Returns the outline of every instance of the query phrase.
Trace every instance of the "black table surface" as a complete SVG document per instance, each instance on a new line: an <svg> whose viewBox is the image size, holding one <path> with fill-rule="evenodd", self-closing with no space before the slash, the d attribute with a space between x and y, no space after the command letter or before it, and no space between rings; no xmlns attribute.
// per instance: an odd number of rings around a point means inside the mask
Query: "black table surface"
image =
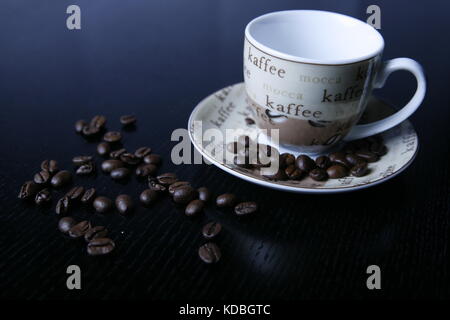
<svg viewBox="0 0 450 320"><path fill-rule="evenodd" d="M171 299L279 299L284 300L350 298L450 298L449 219L449 78L448 7L444 1L377 1L382 13L381 32L386 42L385 59L406 56L421 62L427 72L429 84L426 100L411 119L419 136L420 150L414 163L398 177L375 187L352 193L332 195L308 195L285 193L264 188L236 178L211 165L173 165L169 154L176 143L170 140L175 128L185 128L191 111L203 97L225 86L242 81L243 30L248 21L263 13L286 9L317 9L341 12L365 20L370 1L328 1L123 1L113 0L41 1L5 0L0 6L0 297L38 299L120 298ZM216 195L230 190L246 200L256 200L261 211L245 220L209 204L201 217L189 218L166 197L148 209L140 207L128 218L115 213L101 215L82 208L73 211L72 216L107 226L118 246L112 255L98 258L86 255L84 242L66 239L56 228L58 218L54 212L55 200L67 190L54 191L52 207L40 209L16 198L21 184L34 176L42 159L56 159L62 168L72 170L71 157L82 154L94 154L96 146L74 133L74 121L101 113L108 117L107 129L120 130L119 116L135 113L139 120L135 130L123 132L123 143L130 151L146 144L166 159L160 172L172 171L197 186L208 186ZM224 227L219 243L223 256L218 265L208 266L200 261L196 251L202 243L201 228L209 220L219 221ZM114 183L101 172L94 177L75 177L75 185L95 186L101 194L113 197L120 193L128 193L136 199L145 186L134 178L127 184ZM407 102L416 85L411 74L398 72L392 75L384 88L375 93L399 106ZM65 26L66 9L69 4L79 4L82 14L82 30L70 31ZM67 290L66 267L77 264L82 270L82 290ZM381 267L382 290L368 290L366 268L373 264Z"/></svg>

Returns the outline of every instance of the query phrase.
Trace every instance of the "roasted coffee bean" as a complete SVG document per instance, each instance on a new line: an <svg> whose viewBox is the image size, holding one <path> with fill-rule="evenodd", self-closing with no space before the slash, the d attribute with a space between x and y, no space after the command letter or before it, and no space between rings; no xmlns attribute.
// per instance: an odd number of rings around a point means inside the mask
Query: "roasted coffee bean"
<svg viewBox="0 0 450 320"><path fill-rule="evenodd" d="M369 171L368 167L366 162L362 162L358 164L354 165L350 171L351 175L358 177L360 177L366 175Z"/></svg>
<svg viewBox="0 0 450 320"><path fill-rule="evenodd" d="M285 168L291 165L295 165L295 156L292 154L288 153L284 153L280 155L279 165L281 168Z"/></svg>
<svg viewBox="0 0 450 320"><path fill-rule="evenodd" d="M103 196L99 196L97 197L96 197L93 203L93 206L96 211L100 213L105 213L107 212L111 209L113 205L112 201L108 198Z"/></svg>
<svg viewBox="0 0 450 320"><path fill-rule="evenodd" d="M315 161L317 167L322 169L326 169L332 165L332 163L329 157L327 156L320 156L316 158Z"/></svg>
<svg viewBox="0 0 450 320"><path fill-rule="evenodd" d="M107 142L114 143L120 141L122 137L121 133L117 131L112 131L105 133L103 137L103 140Z"/></svg>
<svg viewBox="0 0 450 320"><path fill-rule="evenodd" d="M64 217L60 219L58 223L58 229L63 233L68 233L71 228L75 225L76 225L76 221L71 217Z"/></svg>
<svg viewBox="0 0 450 320"><path fill-rule="evenodd" d="M221 256L221 252L219 248L215 243L209 242L201 246L198 251L199 256L203 262L208 263L206 264L216 263L220 260Z"/></svg>
<svg viewBox="0 0 450 320"><path fill-rule="evenodd" d="M102 171L109 173L115 169L123 167L124 165L122 161L114 159L109 159L111 160L106 160L102 162L101 167Z"/></svg>
<svg viewBox="0 0 450 320"><path fill-rule="evenodd" d="M62 170L57 173L52 177L50 182L52 186L57 188L60 187L61 187L71 182L72 178L72 174L68 171L66 170Z"/></svg>
<svg viewBox="0 0 450 320"><path fill-rule="evenodd" d="M111 149L110 144L107 142L102 142L97 145L97 153L102 156L105 156L109 154Z"/></svg>
<svg viewBox="0 0 450 320"><path fill-rule="evenodd" d="M94 172L95 168L95 167L94 163L90 162L82 165L78 168L77 167L76 174L79 175L88 175Z"/></svg>
<svg viewBox="0 0 450 320"><path fill-rule="evenodd" d="M360 163L366 163L366 161L360 157L352 153L348 153L347 155L346 153L346 159L348 163L352 166L354 166Z"/></svg>
<svg viewBox="0 0 450 320"><path fill-rule="evenodd" d="M159 183L157 179L151 176L148 176L148 185L150 189L155 191L162 192L166 191L167 188L163 185Z"/></svg>
<svg viewBox="0 0 450 320"><path fill-rule="evenodd" d="M146 189L141 193L139 198L142 204L145 205L149 205L154 202L155 202L159 195L158 191L150 189Z"/></svg>
<svg viewBox="0 0 450 320"><path fill-rule="evenodd" d="M107 237L108 231L105 226L96 226L88 229L84 236L84 239L88 242L92 241L94 239Z"/></svg>
<svg viewBox="0 0 450 320"><path fill-rule="evenodd" d="M110 153L110 157L113 159L120 159L120 156L125 153L126 153L126 149L122 148L111 152Z"/></svg>
<svg viewBox="0 0 450 320"><path fill-rule="evenodd" d="M197 190L192 187L193 186L186 185L176 188L173 194L173 199L175 203L182 204L186 204L197 198L198 194Z"/></svg>
<svg viewBox="0 0 450 320"><path fill-rule="evenodd" d="M49 190L47 189L43 189L36 194L35 199L35 203L38 205L45 204L43 203L48 203L51 199L51 194Z"/></svg>
<svg viewBox="0 0 450 320"><path fill-rule="evenodd" d="M90 163L92 160L92 156L88 156L86 155L84 156L77 156L72 159L73 164L77 166L84 165L82 164Z"/></svg>
<svg viewBox="0 0 450 320"><path fill-rule="evenodd" d="M43 184L43 185L48 183L51 177L50 173L47 171L43 170L34 175L34 182L38 184Z"/></svg>
<svg viewBox="0 0 450 320"><path fill-rule="evenodd" d="M85 126L82 131L82 134L87 137L91 137L96 135L100 132L100 128L94 127L92 127L88 125L89 126Z"/></svg>
<svg viewBox="0 0 450 320"><path fill-rule="evenodd" d="M328 179L328 175L326 170L321 168L316 168L312 170L311 170L309 174L309 175L313 180L318 181L324 181Z"/></svg>
<svg viewBox="0 0 450 320"><path fill-rule="evenodd" d="M210 222L203 227L202 232L203 236L207 239L211 239L217 237L220 232L222 228L221 224L216 222Z"/></svg>
<svg viewBox="0 0 450 320"><path fill-rule="evenodd" d="M120 195L119 194L115 200L115 203L116 207L120 214L125 215L129 214L133 209L134 205L132 198L129 195L123 194Z"/></svg>
<svg viewBox="0 0 450 320"><path fill-rule="evenodd" d="M245 118L245 121L247 125L251 125L255 124L255 121L251 118L247 118L249 117Z"/></svg>
<svg viewBox="0 0 450 320"><path fill-rule="evenodd" d="M94 199L96 194L96 190L93 188L91 188L86 190L81 198L81 202L84 204L86 204L91 203Z"/></svg>
<svg viewBox="0 0 450 320"><path fill-rule="evenodd" d="M70 191L66 193L66 196L70 198L70 200L80 200L84 193L84 187L80 186L74 186Z"/></svg>
<svg viewBox="0 0 450 320"><path fill-rule="evenodd" d="M297 180L301 179L303 175L303 171L299 169L294 165L290 165L284 170L286 175L288 179L293 180Z"/></svg>
<svg viewBox="0 0 450 320"><path fill-rule="evenodd" d="M67 196L65 196L60 199L57 202L55 210L56 214L67 214L70 208L70 198Z"/></svg>
<svg viewBox="0 0 450 320"><path fill-rule="evenodd" d="M187 181L178 181L172 184L168 187L168 191L172 196L176 189L182 186L190 185L191 184Z"/></svg>
<svg viewBox="0 0 450 320"><path fill-rule="evenodd" d="M158 168L155 165L151 164L145 164L138 166L135 172L137 176L141 177L145 177L149 175L154 175L157 171Z"/></svg>
<svg viewBox="0 0 450 320"><path fill-rule="evenodd" d="M185 214L188 216L193 216L198 214L203 211L204 206L204 202L200 200L196 199L197 200L193 200L186 206L185 210Z"/></svg>
<svg viewBox="0 0 450 320"><path fill-rule="evenodd" d="M97 115L93 117L90 122L90 127L96 128L100 129L104 127L106 123L106 117L102 115Z"/></svg>
<svg viewBox="0 0 450 320"><path fill-rule="evenodd" d="M349 168L351 167L351 165L346 159L346 154L343 152L334 152L329 155L329 157L332 162L332 163L337 164L343 165L344 167Z"/></svg>
<svg viewBox="0 0 450 320"><path fill-rule="evenodd" d="M276 181L283 181L288 179L288 178L285 172L286 171L281 168L280 168L273 174L264 174L263 176L271 180Z"/></svg>
<svg viewBox="0 0 450 320"><path fill-rule="evenodd" d="M170 185L178 181L176 174L172 173L165 173L158 176L157 177L158 182L166 186Z"/></svg>
<svg viewBox="0 0 450 320"><path fill-rule="evenodd" d="M87 253L92 256L104 255L108 254L115 249L115 245L114 241L108 238L97 238L90 241L87 246Z"/></svg>
<svg viewBox="0 0 450 320"><path fill-rule="evenodd" d="M199 199L205 202L208 202L210 200L211 196L211 192L205 187L201 187L197 189L198 193L198 195Z"/></svg>
<svg viewBox="0 0 450 320"><path fill-rule="evenodd" d="M132 166L136 165L140 163L141 159L137 157L133 154L125 152L126 153L121 154L120 156L120 160L124 163L128 165Z"/></svg>
<svg viewBox="0 0 450 320"><path fill-rule="evenodd" d="M333 165L327 169L327 173L329 177L329 178L334 179L342 178L346 176L347 176L348 172L347 168L339 164L334 164L336 165Z"/></svg>
<svg viewBox="0 0 450 320"><path fill-rule="evenodd" d="M75 131L78 133L82 133L83 129L88 126L87 122L84 120L78 120L77 122L76 120L75 127Z"/></svg>
<svg viewBox="0 0 450 320"><path fill-rule="evenodd" d="M156 154L149 154L143 158L144 163L148 164L159 165L162 161L162 159L160 155Z"/></svg>
<svg viewBox="0 0 450 320"><path fill-rule="evenodd" d="M258 210L258 206L256 202L255 202L249 201L251 202L242 202L235 206L234 210L236 214L240 216L250 214L255 212Z"/></svg>
<svg viewBox="0 0 450 320"><path fill-rule="evenodd" d="M379 160L379 156L374 153L373 153L369 151L364 151L358 151L355 153L358 157L362 158L368 162L370 163L375 162Z"/></svg>
<svg viewBox="0 0 450 320"><path fill-rule="evenodd" d="M299 155L296 160L296 167L303 171L308 172L315 168L316 166L315 162L309 156L305 155Z"/></svg>
<svg viewBox="0 0 450 320"><path fill-rule="evenodd" d="M51 174L53 174L57 172L58 170L58 165L56 161L54 160L44 160L41 164L41 169L45 171L47 171Z"/></svg>
<svg viewBox="0 0 450 320"><path fill-rule="evenodd" d="M90 223L88 221L84 220L74 225L69 229L68 233L71 238L76 238L83 237L86 233L91 227Z"/></svg>
<svg viewBox="0 0 450 320"><path fill-rule="evenodd" d="M18 198L23 199L30 199L34 197L41 188L41 186L32 181L27 181L22 185L19 193Z"/></svg>
<svg viewBox="0 0 450 320"><path fill-rule="evenodd" d="M216 205L219 207L234 207L237 201L237 197L233 194L229 193L224 193L226 194L219 195L216 199Z"/></svg>
<svg viewBox="0 0 450 320"><path fill-rule="evenodd" d="M241 135L240 137L239 135L237 142L244 146L245 148L249 147L250 143L250 139L251 140L249 136L245 135Z"/></svg>
<svg viewBox="0 0 450 320"><path fill-rule="evenodd" d="M244 150L245 146L239 142L235 142L237 141L228 143L226 147L228 152L235 154L236 154L242 150Z"/></svg>
<svg viewBox="0 0 450 320"><path fill-rule="evenodd" d="M370 145L369 151L380 157L385 155L387 152L387 148L384 144L375 142Z"/></svg>
<svg viewBox="0 0 450 320"><path fill-rule="evenodd" d="M142 159L143 158L151 153L152 149L148 147L141 147L136 150L134 154L135 156Z"/></svg>
<svg viewBox="0 0 450 320"><path fill-rule="evenodd" d="M131 125L136 123L137 119L134 115L124 115L120 117L120 121L122 125L127 126Z"/></svg>
<svg viewBox="0 0 450 320"><path fill-rule="evenodd" d="M110 174L111 178L115 180L119 180L124 179L129 177L131 172L128 168L123 167L121 168L117 168L111 171Z"/></svg>

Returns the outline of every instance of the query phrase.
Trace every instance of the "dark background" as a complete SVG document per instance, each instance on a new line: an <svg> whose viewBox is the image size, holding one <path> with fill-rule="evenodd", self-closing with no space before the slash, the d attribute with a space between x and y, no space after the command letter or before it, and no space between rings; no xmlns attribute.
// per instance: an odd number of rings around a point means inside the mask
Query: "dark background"
<svg viewBox="0 0 450 320"><path fill-rule="evenodd" d="M42 299L54 298L199 299L261 299L408 298L450 298L449 273L449 85L449 5L442 1L229 1L58 0L1 0L0 8L0 297ZM429 77L427 99L411 119L419 135L420 149L416 161L401 175L379 186L349 194L329 195L288 194L263 188L235 178L211 165L174 165L170 163L170 152L175 143L170 141L172 129L186 127L190 112L201 99L222 87L242 81L242 52L244 26L253 18L267 12L288 9L319 9L339 12L367 20L366 7L371 4L380 5L382 14L381 31L386 43L385 59L407 56L422 63ZM73 124L79 118L88 119L97 113L107 115L109 129L120 129L119 115L133 113L139 117L137 130L124 133L124 146L130 150L147 144L167 160L160 172L173 171L196 186L208 186L216 195L228 191L236 192L242 199L259 201L261 209L254 217L242 220L209 204L204 215L190 220L166 198L149 209L139 207L131 217L122 217L115 213L100 215L81 208L74 211L72 216L108 226L118 248L112 256L95 258L86 255L84 242L64 238L56 228L58 219L54 212L55 201L69 188L54 193L52 208L40 209L16 199L20 185L34 176L42 159L57 159L62 168L72 169L71 158L76 155L95 153L95 146L74 133ZM202 244L201 227L209 220L219 221L225 226L219 242L224 259L216 266L205 266L197 256L197 247ZM101 172L96 177L76 178L75 183L86 187L95 186L101 194L112 197L124 191L136 199L144 186L133 178L127 186L113 182ZM403 105L412 94L415 84L412 75L400 72L390 76L385 88L377 93L397 105ZM366 267L372 264L380 265L382 273L382 290L371 291L366 288ZM82 290L66 290L66 267L72 264L80 265L82 272ZM81 7L82 30L70 31L66 28L66 7L74 3Z"/></svg>

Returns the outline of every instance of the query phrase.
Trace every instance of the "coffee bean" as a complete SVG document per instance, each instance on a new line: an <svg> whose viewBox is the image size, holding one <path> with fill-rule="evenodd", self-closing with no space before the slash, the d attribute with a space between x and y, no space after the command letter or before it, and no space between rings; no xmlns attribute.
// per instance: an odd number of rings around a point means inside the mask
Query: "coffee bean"
<svg viewBox="0 0 450 320"><path fill-rule="evenodd" d="M155 165L151 164L143 164L138 167L135 172L137 176L141 177L145 177L149 175L154 175L157 171L158 168Z"/></svg>
<svg viewBox="0 0 450 320"><path fill-rule="evenodd" d="M92 160L92 156L89 156L85 155L83 156L77 156L72 159L73 164L77 166L79 166L83 164L90 163Z"/></svg>
<svg viewBox="0 0 450 320"><path fill-rule="evenodd" d="M328 175L326 170L321 168L317 168L310 171L309 175L313 180L318 181L324 181L328 179Z"/></svg>
<svg viewBox="0 0 450 320"><path fill-rule="evenodd" d="M160 155L156 154L152 154L145 156L143 159L144 163L148 164L159 165L161 163L162 159Z"/></svg>
<svg viewBox="0 0 450 320"><path fill-rule="evenodd" d="M220 260L221 256L221 253L219 248L215 243L209 242L201 246L198 251L199 256L203 262L208 263L206 264L216 263Z"/></svg>
<svg viewBox="0 0 450 320"><path fill-rule="evenodd" d="M285 169L285 173L288 179L293 180L299 180L301 179L303 175L303 171L295 167L297 166L293 165L290 165Z"/></svg>
<svg viewBox="0 0 450 320"><path fill-rule="evenodd" d="M158 176L157 177L158 182L163 185L167 186L172 184L178 181L176 174L172 173L165 173Z"/></svg>
<svg viewBox="0 0 450 320"><path fill-rule="evenodd" d="M110 152L110 157L114 159L119 159L122 154L126 153L126 149L123 148Z"/></svg>
<svg viewBox="0 0 450 320"><path fill-rule="evenodd" d="M327 169L327 173L329 177L329 178L336 179L345 177L348 173L348 170L343 166L338 164L334 164L336 165L333 165Z"/></svg>
<svg viewBox="0 0 450 320"><path fill-rule="evenodd" d="M81 198L81 202L84 204L87 204L92 202L93 201L96 194L96 190L93 188L91 188L86 190Z"/></svg>
<svg viewBox="0 0 450 320"><path fill-rule="evenodd" d="M187 181L177 181L169 186L168 191L172 196L176 189L182 186L190 185L191 184Z"/></svg>
<svg viewBox="0 0 450 320"><path fill-rule="evenodd" d="M102 115L95 115L91 120L89 126L93 128L97 128L100 129L104 127L106 123L106 117Z"/></svg>
<svg viewBox="0 0 450 320"><path fill-rule="evenodd" d="M88 126L87 122L84 120L78 120L77 122L76 120L75 126L75 130L77 133L81 133L82 132L84 128Z"/></svg>
<svg viewBox="0 0 450 320"><path fill-rule="evenodd" d="M111 149L110 144L107 142L102 142L97 145L97 153L102 156L105 156L109 154Z"/></svg>
<svg viewBox="0 0 450 320"><path fill-rule="evenodd" d="M346 159L348 163L352 166L354 166L360 163L366 163L366 161L360 157L352 153L348 153L347 155L346 153Z"/></svg>
<svg viewBox="0 0 450 320"><path fill-rule="evenodd" d="M220 232L222 228L221 224L216 222L210 222L203 227L202 232L203 236L207 239L211 239L217 237L217 236Z"/></svg>
<svg viewBox="0 0 450 320"><path fill-rule="evenodd" d="M100 128L94 127L92 127L88 125L89 126L85 126L82 131L82 134L87 137L91 137L96 135L100 132Z"/></svg>
<svg viewBox="0 0 450 320"><path fill-rule="evenodd" d="M186 185L176 188L173 194L173 199L175 203L182 204L186 204L197 198L198 194L197 190L195 190L192 186Z"/></svg>
<svg viewBox="0 0 450 320"><path fill-rule="evenodd" d="M22 185L19 193L18 198L23 199L29 199L33 198L37 194L40 189L41 191L41 186L32 181L27 181Z"/></svg>
<svg viewBox="0 0 450 320"><path fill-rule="evenodd" d="M315 162L309 156L305 155L299 155L296 160L296 167L303 171L308 172L315 168L316 166Z"/></svg>
<svg viewBox="0 0 450 320"><path fill-rule="evenodd" d="M76 224L76 221L71 217L64 217L60 219L58 223L58 229L63 233L68 233L71 228Z"/></svg>
<svg viewBox="0 0 450 320"><path fill-rule="evenodd" d="M320 156L315 159L316 166L322 169L326 169L332 165L332 163L329 157L327 156Z"/></svg>
<svg viewBox="0 0 450 320"><path fill-rule="evenodd" d="M140 195L140 200L143 205L149 205L154 202L155 202L159 195L158 191L153 190L149 189L145 189Z"/></svg>
<svg viewBox="0 0 450 320"><path fill-rule="evenodd" d="M123 167L124 165L122 161L114 159L109 159L111 160L106 160L102 162L101 167L102 171L109 173L115 169Z"/></svg>
<svg viewBox="0 0 450 320"><path fill-rule="evenodd" d="M198 195L199 199L205 202L208 202L210 200L211 196L211 192L205 187L201 187L197 189L198 193Z"/></svg>
<svg viewBox="0 0 450 320"><path fill-rule="evenodd" d="M142 159L143 158L151 153L152 149L148 147L141 147L136 150L134 154L135 156Z"/></svg>
<svg viewBox="0 0 450 320"><path fill-rule="evenodd" d="M121 133L117 131L112 131L105 133L103 137L103 140L107 142L114 143L120 141L122 137Z"/></svg>
<svg viewBox="0 0 450 320"><path fill-rule="evenodd" d="M49 172L47 171L42 170L34 175L34 182L38 184L43 184L41 185L47 184L50 179L51 176Z"/></svg>
<svg viewBox="0 0 450 320"><path fill-rule="evenodd" d="M133 154L126 152L120 155L120 160L124 163L128 165L132 166L136 165L140 163L141 159L137 157Z"/></svg>
<svg viewBox="0 0 450 320"><path fill-rule="evenodd" d="M71 238L78 238L84 236L86 233L91 227L90 223L88 221L84 220L76 224L69 229L68 233Z"/></svg>
<svg viewBox="0 0 450 320"><path fill-rule="evenodd" d="M94 239L107 237L108 231L105 226L96 226L88 229L84 236L86 242L89 242L93 240Z"/></svg>
<svg viewBox="0 0 450 320"><path fill-rule="evenodd" d="M128 195L124 194L122 194L116 197L115 203L116 207L120 214L125 215L129 214L133 209L133 205L134 206L132 198Z"/></svg>
<svg viewBox="0 0 450 320"><path fill-rule="evenodd" d="M105 213L107 212L111 209L113 205L112 201L108 198L103 196L99 196L97 197L96 197L93 203L93 206L96 211L100 213Z"/></svg>
<svg viewBox="0 0 450 320"><path fill-rule="evenodd" d="M66 193L66 196L70 198L70 200L79 200L82 196L84 193L84 187L80 186L74 186L70 191Z"/></svg>
<svg viewBox="0 0 450 320"><path fill-rule="evenodd" d="M78 169L77 167L76 174L79 175L88 175L94 172L95 168L94 164L92 163L88 163L81 165Z"/></svg>
<svg viewBox="0 0 450 320"><path fill-rule="evenodd" d="M166 187L163 185L159 183L157 179L151 176L148 176L148 185L151 190L162 192L166 191Z"/></svg>
<svg viewBox="0 0 450 320"><path fill-rule="evenodd" d="M87 253L92 256L104 255L108 254L115 249L115 245L114 241L108 238L97 238L90 241L87 246Z"/></svg>
<svg viewBox="0 0 450 320"><path fill-rule="evenodd" d="M258 210L258 206L256 202L242 202L235 206L234 210L236 214L240 216L250 214L255 212Z"/></svg>
<svg viewBox="0 0 450 320"><path fill-rule="evenodd" d="M56 214L60 215L61 214L67 214L70 208L70 198L67 196L65 196L61 198L57 202L55 210Z"/></svg>
<svg viewBox="0 0 450 320"><path fill-rule="evenodd" d="M291 165L294 165L295 163L295 156L292 154L288 153L284 153L280 155L279 165L281 168L285 168Z"/></svg>
<svg viewBox="0 0 450 320"><path fill-rule="evenodd" d="M370 163L375 162L379 160L379 156L374 153L373 153L369 151L364 151L358 151L355 153L358 157L362 158L368 162Z"/></svg>
<svg viewBox="0 0 450 320"><path fill-rule="evenodd" d="M68 171L66 170L62 170L57 173L52 177L50 182L52 186L57 188L60 187L61 187L71 182L72 178L72 174Z"/></svg>
<svg viewBox="0 0 450 320"><path fill-rule="evenodd" d="M219 207L232 207L236 204L237 200L237 198L234 194L228 193L224 193L226 194L219 195L216 199L216 205Z"/></svg>
<svg viewBox="0 0 450 320"><path fill-rule="evenodd" d="M198 214L203 211L204 206L204 202L200 200L196 199L189 202L185 209L185 214L188 216L193 216Z"/></svg>
<svg viewBox="0 0 450 320"><path fill-rule="evenodd" d="M245 146L239 142L235 142L237 141L229 143L228 143L226 147L228 152L235 154L236 154L242 150L244 150Z"/></svg>
<svg viewBox="0 0 450 320"><path fill-rule="evenodd" d="M41 164L41 169L45 171L47 171L51 174L53 174L57 172L58 170L58 166L57 161L53 160L44 160Z"/></svg>
<svg viewBox="0 0 450 320"><path fill-rule="evenodd" d="M346 159L346 154L343 152L334 152L329 155L329 157L332 162L332 163L337 164L343 165L344 167L349 168L351 167L351 165Z"/></svg>
<svg viewBox="0 0 450 320"><path fill-rule="evenodd" d="M387 155L387 148L384 144L377 142L375 142L370 145L369 151L380 157L385 155L386 153Z"/></svg>
<svg viewBox="0 0 450 320"><path fill-rule="evenodd" d="M43 189L36 194L35 199L35 203L38 205L45 204L43 203L48 203L51 199L51 194L49 190L47 189Z"/></svg>
<svg viewBox="0 0 450 320"><path fill-rule="evenodd" d="M128 168L123 167L121 168L117 168L111 171L110 174L111 178L115 180L119 180L124 179L129 177L131 172L130 171Z"/></svg>
<svg viewBox="0 0 450 320"><path fill-rule="evenodd" d="M134 124L137 120L137 118L133 115L124 115L120 117L120 121L124 126L128 126Z"/></svg>
<svg viewBox="0 0 450 320"><path fill-rule="evenodd" d="M275 173L270 175L271 174L264 174L263 176L271 180L278 181L283 181L288 179L288 178L285 172L286 171L281 168L279 168Z"/></svg>
<svg viewBox="0 0 450 320"><path fill-rule="evenodd" d="M368 167L366 162L362 162L358 164L354 165L350 171L351 175L358 177L360 177L366 175L369 171Z"/></svg>

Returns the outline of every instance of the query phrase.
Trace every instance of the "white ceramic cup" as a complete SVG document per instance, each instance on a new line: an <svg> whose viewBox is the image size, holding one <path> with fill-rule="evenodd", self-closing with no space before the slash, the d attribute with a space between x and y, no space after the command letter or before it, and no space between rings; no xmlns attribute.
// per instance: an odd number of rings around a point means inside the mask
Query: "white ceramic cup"
<svg viewBox="0 0 450 320"><path fill-rule="evenodd" d="M258 127L265 129L279 129L279 142L286 147L313 153L320 152L342 140L350 140L362 138L376 134L392 128L406 119L419 107L424 98L426 90L426 81L422 67L414 60L407 58L396 58L382 63L381 59L384 46L384 40L378 31L371 26L355 18L332 12L309 10L296 10L269 13L252 20L245 29L244 59L244 76L247 94L254 111ZM390 73L397 70L409 70L417 79L417 89L410 101L401 109L385 119L364 125L356 125L364 110L373 88L381 88Z"/></svg>

